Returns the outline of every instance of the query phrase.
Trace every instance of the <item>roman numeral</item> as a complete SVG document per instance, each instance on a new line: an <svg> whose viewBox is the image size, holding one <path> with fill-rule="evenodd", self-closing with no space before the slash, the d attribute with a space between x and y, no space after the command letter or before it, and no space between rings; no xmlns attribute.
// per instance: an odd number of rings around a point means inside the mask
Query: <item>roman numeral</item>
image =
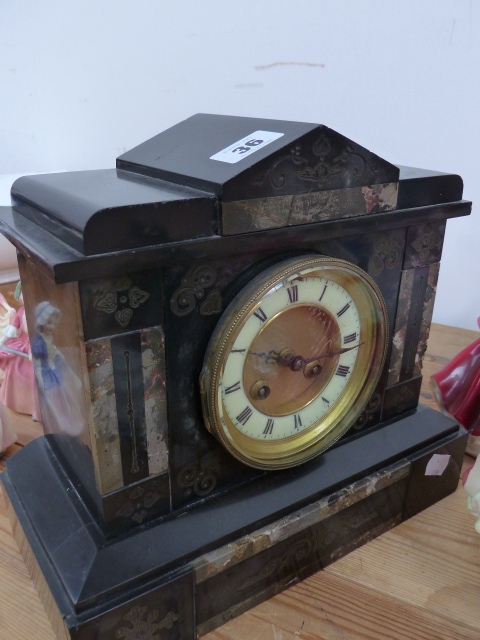
<svg viewBox="0 0 480 640"><path fill-rule="evenodd" d="M246 351L246 349L233 349L232 348L231 353L239 353L244 354Z"/></svg>
<svg viewBox="0 0 480 640"><path fill-rule="evenodd" d="M338 313L337 311L337 316L339 317L343 315L350 307L350 303L347 303Z"/></svg>
<svg viewBox="0 0 480 640"><path fill-rule="evenodd" d="M324 404L328 408L330 405L330 401L324 397L323 396L321 397Z"/></svg>
<svg viewBox="0 0 480 640"><path fill-rule="evenodd" d="M261 307L259 307L254 313L254 314L261 322L265 322L267 318L267 317Z"/></svg>
<svg viewBox="0 0 480 640"><path fill-rule="evenodd" d="M240 381L239 381L234 384L230 386L225 388L225 394L233 393L234 392L240 390Z"/></svg>
<svg viewBox="0 0 480 640"><path fill-rule="evenodd" d="M322 293L319 298L318 301L321 301L325 293L327 286L325 283Z"/></svg>
<svg viewBox="0 0 480 640"><path fill-rule="evenodd" d="M267 421L265 428L263 432L264 435L268 435L272 434L274 424L274 420L270 418Z"/></svg>
<svg viewBox="0 0 480 640"><path fill-rule="evenodd" d="M295 425L294 425L296 430L297 429L304 425L302 425L302 422L299 414L295 414L294 417Z"/></svg>
<svg viewBox="0 0 480 640"><path fill-rule="evenodd" d="M355 341L357 337L357 333L356 332L345 336L344 335L343 342L345 344L347 344Z"/></svg>
<svg viewBox="0 0 480 640"><path fill-rule="evenodd" d="M298 285L294 285L291 287L287 288L288 295L289 301L290 303L297 302L298 300Z"/></svg>
<svg viewBox="0 0 480 640"><path fill-rule="evenodd" d="M251 416L253 412L251 408L248 405L236 418L237 421L243 425L245 425Z"/></svg>
<svg viewBox="0 0 480 640"><path fill-rule="evenodd" d="M350 367L348 366L343 365L339 365L336 372L336 375L343 377L346 377L348 374L350 370Z"/></svg>

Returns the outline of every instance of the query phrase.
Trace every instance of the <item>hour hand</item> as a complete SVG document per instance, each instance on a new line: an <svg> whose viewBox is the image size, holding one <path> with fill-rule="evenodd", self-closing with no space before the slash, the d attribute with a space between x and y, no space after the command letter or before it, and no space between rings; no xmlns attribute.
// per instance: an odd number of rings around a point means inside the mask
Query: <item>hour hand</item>
<svg viewBox="0 0 480 640"><path fill-rule="evenodd" d="M264 360L266 364L279 364L280 358L281 358L280 353L274 350L270 350L267 352L256 352L248 351L249 355L253 355L258 357Z"/></svg>
<svg viewBox="0 0 480 640"><path fill-rule="evenodd" d="M293 350L289 348L286 348L279 352L274 350L266 352L254 352L250 351L248 355L254 355L263 359L266 364L274 364L282 366L288 366L293 372L303 370L307 360L301 356L295 354Z"/></svg>

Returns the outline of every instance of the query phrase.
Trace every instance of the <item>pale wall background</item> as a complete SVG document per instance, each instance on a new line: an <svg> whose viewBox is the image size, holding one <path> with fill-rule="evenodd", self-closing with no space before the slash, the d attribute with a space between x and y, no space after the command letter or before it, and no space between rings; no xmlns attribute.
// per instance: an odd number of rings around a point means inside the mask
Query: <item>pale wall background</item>
<svg viewBox="0 0 480 640"><path fill-rule="evenodd" d="M13 174L113 167L116 156L196 112L206 112L296 120L323 123L395 163L461 174L465 184L464 197L474 201L473 216L448 223L434 321L475 329L480 309L478 286L480 271L480 183L478 176L480 149L480 0L176 0L42 0L0 0L0 203L7 204ZM15 267L15 253L4 239L0 245L0 275Z"/></svg>

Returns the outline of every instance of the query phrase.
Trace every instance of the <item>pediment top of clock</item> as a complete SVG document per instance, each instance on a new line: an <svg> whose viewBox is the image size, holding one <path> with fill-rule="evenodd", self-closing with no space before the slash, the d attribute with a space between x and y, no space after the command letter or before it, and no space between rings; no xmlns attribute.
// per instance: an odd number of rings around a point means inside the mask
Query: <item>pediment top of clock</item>
<svg viewBox="0 0 480 640"><path fill-rule="evenodd" d="M121 155L117 160L117 167L134 172L152 176L212 192L225 202L298 194L398 182L398 168L355 142L322 124L199 113L185 120Z"/></svg>
<svg viewBox="0 0 480 640"><path fill-rule="evenodd" d="M38 256L38 261L62 281L76 279L82 265L88 261L88 273L96 271L92 265L108 259L111 266L126 262L140 265L140 256L163 255L172 262L192 252L218 251L216 242L222 237L222 250L229 250L241 235L243 249L275 241L280 235L295 243L302 233L341 234L368 229L367 220L388 227L409 219L409 211L425 210L425 216L433 215L432 206L441 204L443 218L467 214L470 208L461 204L463 185L460 176L393 165L325 125L258 118L197 114L143 143L117 158L117 168L47 174L21 177L12 186L12 206L0 208L0 225L3 232L22 253ZM58 275L55 265L67 265L68 274ZM445 209L446 203L456 203L458 207Z"/></svg>

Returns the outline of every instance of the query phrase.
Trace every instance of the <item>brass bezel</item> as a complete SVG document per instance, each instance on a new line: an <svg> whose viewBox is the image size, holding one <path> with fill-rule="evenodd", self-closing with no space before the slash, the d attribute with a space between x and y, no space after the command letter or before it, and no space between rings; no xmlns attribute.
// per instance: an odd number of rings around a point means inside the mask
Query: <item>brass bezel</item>
<svg viewBox="0 0 480 640"><path fill-rule="evenodd" d="M374 281L361 269L353 264L343 260L310 254L285 260L263 271L241 290L224 312L212 336L208 346L201 377L201 394L205 423L208 429L233 456L252 467L266 469L282 469L302 463L321 453L339 439L358 417L368 401L379 379L385 359L388 342L388 327L386 306L381 293ZM294 275L307 270L320 275L336 282L345 288L356 304L361 322L361 343L354 368L340 397L322 418L304 431L280 440L262 440L250 438L242 433L233 425L224 411L219 383L227 358L238 335L247 320L261 304L264 297Z"/></svg>

